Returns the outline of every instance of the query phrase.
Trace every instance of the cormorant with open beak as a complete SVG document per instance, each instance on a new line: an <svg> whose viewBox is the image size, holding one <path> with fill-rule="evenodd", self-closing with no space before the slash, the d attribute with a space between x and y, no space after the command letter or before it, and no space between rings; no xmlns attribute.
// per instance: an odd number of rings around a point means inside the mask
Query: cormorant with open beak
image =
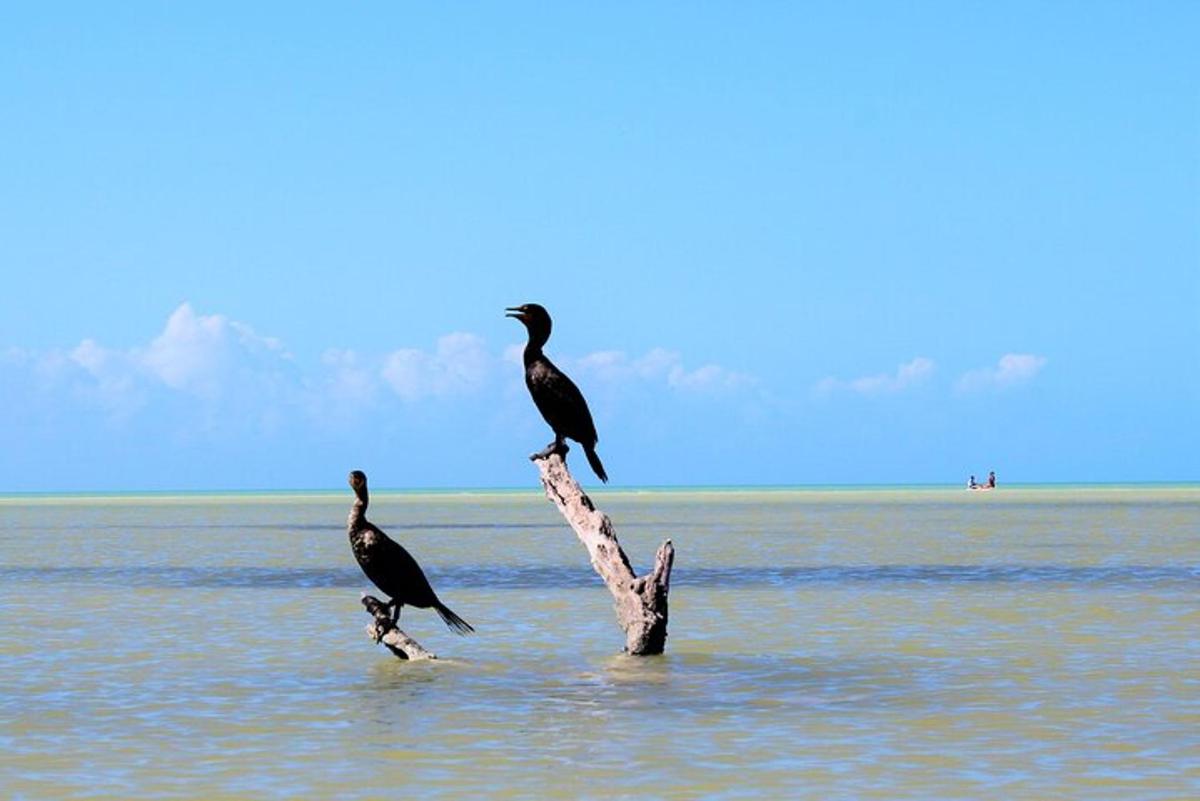
<svg viewBox="0 0 1200 801"><path fill-rule="evenodd" d="M536 459L545 458L555 452L565 457L569 449L564 439L573 439L581 445L594 472L604 483L608 480L602 463L595 450L598 437L587 403L577 386L544 355L542 348L550 337L552 322L547 310L538 304L526 304L508 308L506 316L520 320L528 330L528 342L524 351L525 380L534 403L555 434L555 441L530 458Z"/></svg>
<svg viewBox="0 0 1200 801"><path fill-rule="evenodd" d="M366 576L390 599L387 606L392 608L392 624L398 623L401 606L406 605L422 608L434 608L449 628L464 635L475 630L470 625L441 603L415 559L404 548L367 520L365 514L369 501L366 475L357 469L349 474L348 481L356 496L348 520L348 535L355 557Z"/></svg>

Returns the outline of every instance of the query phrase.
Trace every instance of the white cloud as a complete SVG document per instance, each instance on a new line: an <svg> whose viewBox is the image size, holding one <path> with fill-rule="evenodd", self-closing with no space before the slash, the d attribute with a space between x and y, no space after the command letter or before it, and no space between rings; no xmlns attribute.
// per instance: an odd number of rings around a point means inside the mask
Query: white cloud
<svg viewBox="0 0 1200 801"><path fill-rule="evenodd" d="M138 364L173 389L193 391L200 395L213 396L224 390L231 375L248 362L289 358L278 339L258 335L249 325L229 320L221 315L197 315L188 303L184 303L171 314L163 332L145 348L134 351L133 358Z"/></svg>
<svg viewBox="0 0 1200 801"><path fill-rule="evenodd" d="M595 352L573 362L570 367L601 382L617 382L635 379L651 383L659 383L678 390L696 392L707 392L736 389L754 383L753 378L746 374L732 371L715 364L709 364L690 370L686 368L680 353L662 348L654 348L641 357L631 358L621 351L603 351Z"/></svg>
<svg viewBox="0 0 1200 801"><path fill-rule="evenodd" d="M353 401L368 402L374 398L376 391L375 373L354 350L330 348L324 352L321 359L322 365L329 373L328 379L324 386L326 391L339 401Z"/></svg>
<svg viewBox="0 0 1200 801"><path fill-rule="evenodd" d="M24 366L30 360L31 356L25 349L9 346L0 351L0 365Z"/></svg>
<svg viewBox="0 0 1200 801"><path fill-rule="evenodd" d="M157 414L186 438L203 432L246 433L297 425L339 429L368 418L362 411L388 403L433 403L450 398L481 397L493 389L498 397L523 396L520 343L494 351L476 334L457 332L440 337L431 348L405 347L386 352L364 352L341 348L328 348L312 364L299 364L278 339L258 334L251 326L219 314L202 314L185 302L172 311L157 334L132 347L111 348L90 337L72 348L37 351L13 347L0 348L0 368L18 379L4 383L45 398L60 398L62 403L102 411L112 423L127 420L137 413L152 421ZM576 361L563 356L563 367L613 394L625 392L633 381L649 392L711 393L753 383L749 377L712 364L689 368L678 353L658 347L634 359L619 351L597 352Z"/></svg>
<svg viewBox="0 0 1200 801"><path fill-rule="evenodd" d="M76 386L77 391L94 398L112 415L119 418L126 418L144 404L144 392L137 386L137 372L129 354L104 348L91 339L85 339L66 355L66 362L72 364L86 372L93 381ZM62 369L61 355L56 353L43 361L43 372L47 373Z"/></svg>
<svg viewBox="0 0 1200 801"><path fill-rule="evenodd" d="M252 328L219 315L197 315L188 303L183 303L169 316L163 331L146 345L127 349L108 349L89 337L68 352L54 351L27 357L44 376L61 377L72 367L90 377L109 399L122 392L136 392L141 387L161 386L206 397L214 397L231 388L255 383L257 379L280 369L290 358L278 340L256 334Z"/></svg>
<svg viewBox="0 0 1200 801"><path fill-rule="evenodd" d="M504 349L502 356L502 361L508 364L512 364L519 365L523 364L523 355L525 346L521 344L511 344Z"/></svg>
<svg viewBox="0 0 1200 801"><path fill-rule="evenodd" d="M113 360L113 353L99 346L94 340L84 339L69 355L70 360L93 375L99 375L105 372Z"/></svg>
<svg viewBox="0 0 1200 801"><path fill-rule="evenodd" d="M921 384L931 376L935 370L934 360L924 357L916 357L910 361L899 365L894 373L883 373L846 380L833 377L827 377L818 382L814 388L815 394L826 395L845 390L864 395L875 395L896 393Z"/></svg>
<svg viewBox="0 0 1200 801"><path fill-rule="evenodd" d="M31 370L45 389L67 389L75 396L104 408L114 419L126 418L150 401L150 394L165 390L194 395L211 404L221 398L238 403L238 413L261 421L278 414L278 406L287 402L300 383L287 373L293 372L291 359L277 339L258 335L250 326L219 315L199 315L185 302L171 313L161 333L144 345L123 349L108 348L88 337L68 351L54 350L37 353L13 348L6 352L7 361Z"/></svg>
<svg viewBox="0 0 1200 801"><path fill-rule="evenodd" d="M409 402L427 397L444 397L475 392L484 384L494 364L494 359L488 352L482 339L474 334L458 332L441 337L432 353L416 349L399 349L386 356L381 373L382 377L398 396Z"/></svg>
<svg viewBox="0 0 1200 801"><path fill-rule="evenodd" d="M1032 354L1020 354L1010 353L1002 356L996 366L971 370L963 374L956 383L957 390L961 392L972 392L990 390L999 390L1026 383L1034 378L1049 361L1044 357Z"/></svg>

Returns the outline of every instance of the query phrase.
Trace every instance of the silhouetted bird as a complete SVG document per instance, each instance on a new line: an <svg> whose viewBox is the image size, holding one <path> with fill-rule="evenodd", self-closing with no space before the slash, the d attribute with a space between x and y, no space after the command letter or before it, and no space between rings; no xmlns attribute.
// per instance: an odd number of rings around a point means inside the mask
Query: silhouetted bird
<svg viewBox="0 0 1200 801"><path fill-rule="evenodd" d="M542 348L550 337L552 322L547 310L536 303L507 308L507 316L520 320L528 330L528 342L524 351L525 381L535 404L555 433L555 441L540 452L533 455L534 459L544 458L555 452L565 456L569 448L564 440L569 437L580 443L595 474L604 482L608 480L602 463L595 450L598 437L588 406L581 392L571 380L544 355Z"/></svg>
<svg viewBox="0 0 1200 801"><path fill-rule="evenodd" d="M392 623L398 622L401 606L407 605L419 608L434 608L449 628L462 635L475 630L470 625L441 603L415 559L401 546L365 518L365 514L369 501L366 475L361 471L355 470L349 474L349 483L356 496L348 520L348 536L356 559L367 577L390 598L387 606L392 608Z"/></svg>

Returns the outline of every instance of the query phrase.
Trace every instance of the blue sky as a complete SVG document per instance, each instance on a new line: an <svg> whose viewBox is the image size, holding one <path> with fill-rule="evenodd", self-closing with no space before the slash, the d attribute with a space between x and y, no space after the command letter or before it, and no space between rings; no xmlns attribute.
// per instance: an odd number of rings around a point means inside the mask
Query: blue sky
<svg viewBox="0 0 1200 801"><path fill-rule="evenodd" d="M477 5L449 10L418 4L41 4L8 11L0 33L0 404L0 491L340 487L349 468L367 469L377 487L533 486L535 475L523 456L551 439L520 383L521 328L502 309L528 300L546 304L557 322L548 350L586 392L602 435L599 450L616 485L958 482L995 468L1003 481L1197 480L1200 429L1200 7L1193 3L654 4Z"/></svg>

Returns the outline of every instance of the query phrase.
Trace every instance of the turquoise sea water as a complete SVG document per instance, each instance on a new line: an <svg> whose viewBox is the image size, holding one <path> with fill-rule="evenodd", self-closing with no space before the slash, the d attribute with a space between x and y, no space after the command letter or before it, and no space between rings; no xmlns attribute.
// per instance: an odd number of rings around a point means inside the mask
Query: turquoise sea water
<svg viewBox="0 0 1200 801"><path fill-rule="evenodd" d="M476 636L458 639L427 611L405 610L404 628L441 656L437 663L403 664L366 639L358 593L371 589L352 560L343 529L350 493L4 497L0 501L0 790L10 798L389 798L416 793L433 797L1188 798L1200 796L1200 490L1196 486L1004 487L990 494L932 488L725 489L597 492L636 568L642 571L665 536L677 543L668 653L659 659L624 658L610 600L574 536L543 497L528 492L377 493L371 517L416 554L446 602L479 629Z"/></svg>

